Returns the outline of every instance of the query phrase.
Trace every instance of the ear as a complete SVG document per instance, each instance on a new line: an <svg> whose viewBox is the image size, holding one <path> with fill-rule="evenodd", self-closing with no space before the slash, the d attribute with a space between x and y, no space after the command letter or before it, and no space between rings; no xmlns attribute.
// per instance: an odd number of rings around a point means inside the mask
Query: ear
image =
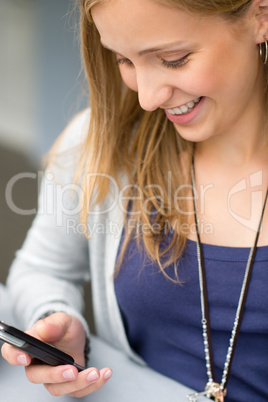
<svg viewBox="0 0 268 402"><path fill-rule="evenodd" d="M252 10L254 13L256 30L255 33L256 43L260 43L264 42L264 37L268 39L268 0L253 0L252 5Z"/></svg>

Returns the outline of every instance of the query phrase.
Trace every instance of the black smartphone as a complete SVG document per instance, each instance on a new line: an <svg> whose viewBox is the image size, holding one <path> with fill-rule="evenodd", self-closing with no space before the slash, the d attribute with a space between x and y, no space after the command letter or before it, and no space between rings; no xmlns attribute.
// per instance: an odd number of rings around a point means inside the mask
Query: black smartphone
<svg viewBox="0 0 268 402"><path fill-rule="evenodd" d="M37 339L14 327L8 325L0 320L0 340L9 344L17 348L34 357L42 362L52 366L56 366L60 365L69 364L74 366L80 371L84 370L85 367L78 365L71 356L49 344L48 344Z"/></svg>

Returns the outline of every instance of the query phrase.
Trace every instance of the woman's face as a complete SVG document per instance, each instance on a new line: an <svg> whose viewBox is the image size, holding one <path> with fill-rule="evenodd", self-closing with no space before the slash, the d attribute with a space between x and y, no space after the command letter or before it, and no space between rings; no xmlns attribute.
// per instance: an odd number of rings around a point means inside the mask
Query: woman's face
<svg viewBox="0 0 268 402"><path fill-rule="evenodd" d="M161 4L152 0L110 0L92 8L92 15L104 46L116 53L117 61L123 80L127 86L138 93L140 105L144 110L153 111L159 108L164 109L168 119L172 121L182 137L192 141L201 141L232 130L248 130L260 113L262 97L262 79L259 60L255 19L250 18L250 9L247 14L248 24L244 29L236 27L219 16L203 17Z"/></svg>

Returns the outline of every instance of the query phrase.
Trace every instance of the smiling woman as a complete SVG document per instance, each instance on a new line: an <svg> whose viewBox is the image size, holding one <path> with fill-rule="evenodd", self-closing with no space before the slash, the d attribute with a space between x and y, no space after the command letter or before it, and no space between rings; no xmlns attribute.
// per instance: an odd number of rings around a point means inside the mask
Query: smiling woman
<svg viewBox="0 0 268 402"><path fill-rule="evenodd" d="M98 335L137 361L199 392L188 397L193 402L201 393L218 402L267 401L268 347L267 311L268 213L266 206L268 179L267 106L268 0L80 0L81 24L81 48L90 91L90 111L85 111L74 120L52 150L50 168L56 179L53 188L51 175L44 177L41 209L21 253L12 266L9 283L19 313L31 324L46 312L57 311L47 321L35 324L29 331L43 339L48 338L83 364L82 339L89 330L78 311L81 304L80 284L87 278L90 264L93 293L93 304ZM27 373L33 382L43 382L51 393L84 396L102 387L111 375L111 370L91 368L84 375L70 368L73 378L66 382L61 367L52 377L53 369L30 365L29 355L24 357ZM5 345L3 355L12 365L16 360L16 352ZM57 201L58 193L66 195L67 203ZM27 289L27 296L20 297L22 289ZM85 244L89 249L89 261L85 252ZM81 203L75 202L74 189ZM58 182L63 187L59 193Z"/></svg>

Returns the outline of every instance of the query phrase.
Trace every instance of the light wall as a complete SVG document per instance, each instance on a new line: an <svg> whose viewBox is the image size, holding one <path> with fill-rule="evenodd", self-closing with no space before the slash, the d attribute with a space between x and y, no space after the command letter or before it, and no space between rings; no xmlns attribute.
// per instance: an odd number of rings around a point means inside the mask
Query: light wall
<svg viewBox="0 0 268 402"><path fill-rule="evenodd" d="M5 145L19 149L26 150L31 147L36 128L37 104L35 101L37 76L35 55L36 41L36 20L35 16L36 12L36 7L34 2L25 2L23 7L16 2L8 0L2 0L0 3L0 104L0 141Z"/></svg>
<svg viewBox="0 0 268 402"><path fill-rule="evenodd" d="M82 96L81 86L82 82L79 44L76 38L74 13L72 11L74 4L74 0L0 0L0 144L16 149L30 155L39 156L47 152L56 138L73 115L88 104L86 98Z"/></svg>

